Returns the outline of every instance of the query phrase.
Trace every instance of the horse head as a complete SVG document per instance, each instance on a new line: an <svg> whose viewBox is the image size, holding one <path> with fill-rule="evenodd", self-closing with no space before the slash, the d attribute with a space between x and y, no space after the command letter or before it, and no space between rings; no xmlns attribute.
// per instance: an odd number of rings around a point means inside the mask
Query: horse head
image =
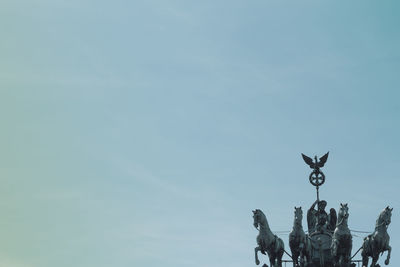
<svg viewBox="0 0 400 267"><path fill-rule="evenodd" d="M393 208L389 208L389 206L387 206L381 213L378 219L378 223L381 225L382 224L386 226L387 227L391 222L391 217Z"/></svg>
<svg viewBox="0 0 400 267"><path fill-rule="evenodd" d="M294 207L295 210L294 213L295 222L299 223L300 224L301 224L303 216L303 212L301 207Z"/></svg>
<svg viewBox="0 0 400 267"><path fill-rule="evenodd" d="M348 208L348 204L346 203L344 204L340 203L340 208L338 213L339 221L346 220L348 219L349 215Z"/></svg>
<svg viewBox="0 0 400 267"><path fill-rule="evenodd" d="M262 220L262 217L266 217L265 216L261 210L257 209L252 211L253 213L253 224L256 229L258 229L258 227Z"/></svg>

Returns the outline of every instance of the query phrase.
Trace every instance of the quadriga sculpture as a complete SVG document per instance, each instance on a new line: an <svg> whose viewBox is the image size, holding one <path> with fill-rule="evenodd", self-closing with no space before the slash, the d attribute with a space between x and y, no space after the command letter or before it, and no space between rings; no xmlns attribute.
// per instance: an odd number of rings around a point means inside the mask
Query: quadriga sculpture
<svg viewBox="0 0 400 267"><path fill-rule="evenodd" d="M282 240L272 233L269 227L266 217L262 211L258 209L253 211L254 227L260 231L257 237L257 241L258 247L255 248L255 262L258 266L260 263L258 256L258 251L261 251L261 253L266 254L267 253L269 257L271 267L282 267L282 258L284 251L284 244Z"/></svg>
<svg viewBox="0 0 400 267"><path fill-rule="evenodd" d="M391 252L391 247L389 243L390 238L387 232L387 228L391 222L391 217L393 208L389 208L388 205L380 214L376 222L375 230L372 234L367 236L364 240L362 248L362 257L363 267L367 267L369 259L369 257L372 257L372 262L371 267L380 266L376 264L379 258L379 253L383 253L384 251L388 251L387 257L384 264L388 265L390 260Z"/></svg>
<svg viewBox="0 0 400 267"><path fill-rule="evenodd" d="M291 250L293 262L294 267L298 266L302 266L302 267L311 262L311 246L310 241L308 237L305 233L302 226L303 211L302 211L301 207L295 207L294 216L294 220L293 229L289 235L289 245Z"/></svg>
<svg viewBox="0 0 400 267"><path fill-rule="evenodd" d="M340 203L340 208L339 210L337 223L334 232L332 240L331 251L333 259L334 265L336 267L346 267L350 266L351 259L352 241L352 236L348 226L348 218L349 216L347 203L345 204Z"/></svg>

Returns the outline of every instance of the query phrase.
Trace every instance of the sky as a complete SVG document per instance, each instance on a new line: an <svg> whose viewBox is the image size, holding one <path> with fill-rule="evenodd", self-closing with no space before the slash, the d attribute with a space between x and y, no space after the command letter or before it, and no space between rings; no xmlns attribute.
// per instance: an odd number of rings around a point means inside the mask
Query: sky
<svg viewBox="0 0 400 267"><path fill-rule="evenodd" d="M390 266L399 266L400 211L398 168L399 164L400 108L400 3L395 0L376 1L354 0L319 1L237 0L230 1L152 0L140 1L4 0L0 3L0 148L0 267L106 267L113 266L222 267L254 266L254 249L258 232L253 226L252 209L263 209L273 232L290 231L293 225L294 207L302 206L304 213L316 199L315 190L307 180L311 169L302 161L301 153L312 156L330 152L324 171L327 180L320 190L321 198L328 202L328 208L339 208L340 203L349 203L349 229L372 232L379 213L388 205L394 208L392 222L388 229L393 250ZM353 233L353 254L361 245L364 233ZM289 252L288 234L278 233ZM260 256L262 263L268 262L267 256Z"/></svg>

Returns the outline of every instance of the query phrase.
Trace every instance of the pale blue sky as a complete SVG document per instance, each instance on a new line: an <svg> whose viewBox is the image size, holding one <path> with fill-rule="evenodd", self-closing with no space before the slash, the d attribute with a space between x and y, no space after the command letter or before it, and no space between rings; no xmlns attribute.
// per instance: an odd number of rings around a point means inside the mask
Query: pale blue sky
<svg viewBox="0 0 400 267"><path fill-rule="evenodd" d="M291 230L294 206L310 207L316 195L307 178L310 171L299 154L321 155L330 150L330 157L325 169L327 181L321 190L321 197L328 201L328 207L338 208L340 202L349 203L351 229L372 231L379 212L388 205L394 207L392 222L389 228L393 250L391 266L398 266L399 228L398 168L399 164L400 66L400 4L395 0L377 1L187 1L150 0L144 1L3 1L0 5L0 113L2 125L0 133L1 156L0 173L0 267L65 267L154 266L233 267L254 266L254 250L257 232L252 225L251 209L259 208L265 212L273 231ZM354 237L354 252L360 246L362 237ZM288 251L287 235L282 235Z"/></svg>

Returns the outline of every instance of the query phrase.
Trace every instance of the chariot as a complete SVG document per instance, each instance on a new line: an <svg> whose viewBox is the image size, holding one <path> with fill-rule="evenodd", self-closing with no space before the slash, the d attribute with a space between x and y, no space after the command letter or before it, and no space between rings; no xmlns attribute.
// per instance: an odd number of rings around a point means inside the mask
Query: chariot
<svg viewBox="0 0 400 267"><path fill-rule="evenodd" d="M332 241L332 237L330 234L326 233L314 233L310 235L311 251L311 260L315 266L327 266L332 265L333 259L331 252L331 248L330 248Z"/></svg>
<svg viewBox="0 0 400 267"><path fill-rule="evenodd" d="M285 250L284 244L283 240L276 235L270 230L265 214L259 209L253 210L254 225L259 231L257 238L258 245L255 249L255 261L258 266L260 263L258 256L258 251L269 256L270 267L282 267L282 265L293 264L294 267L367 267L370 256L372 259L371 267L380 267L377 263L380 253L387 251L387 257L384 264L389 265L391 250L389 243L389 237L387 229L391 221L391 213L393 209L388 206L380 213L376 222L375 231L371 234L364 238L363 244L352 256L352 235L347 223L348 222L349 212L348 204L340 204L338 212L332 208L328 214L324 211L327 203L319 198L319 187L323 185L325 181L325 174L320 170L324 165L328 158L329 152L319 159L315 156L314 160L302 154L303 159L313 170L309 176L309 181L316 188L317 198L307 212L307 221L308 231L304 231L302 226L303 212L301 207L295 207L293 229L289 235L289 243L291 254ZM361 251L362 260L356 260L352 259ZM292 260L282 260L282 257L285 252ZM262 267L269 267L265 263Z"/></svg>

